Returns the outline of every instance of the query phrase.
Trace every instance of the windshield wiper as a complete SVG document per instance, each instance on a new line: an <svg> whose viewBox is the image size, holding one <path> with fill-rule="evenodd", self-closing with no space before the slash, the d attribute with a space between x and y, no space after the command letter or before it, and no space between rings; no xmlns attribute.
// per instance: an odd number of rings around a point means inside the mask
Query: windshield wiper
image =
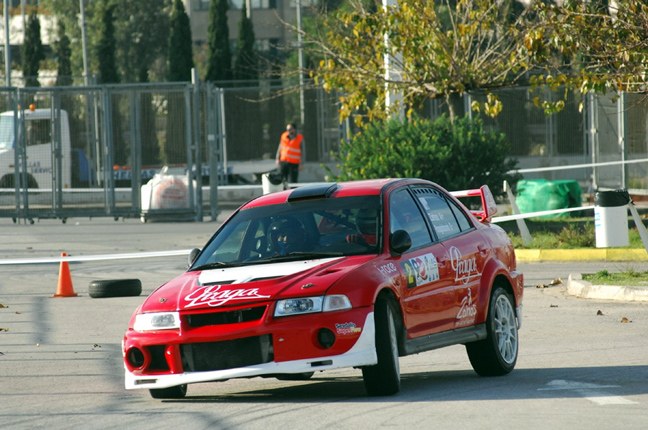
<svg viewBox="0 0 648 430"><path fill-rule="evenodd" d="M345 255L341 252L290 252L290 253L268 257L262 260L258 260L255 262L264 261L275 261L279 260L310 259L326 258L335 257L341 257Z"/></svg>
<svg viewBox="0 0 648 430"><path fill-rule="evenodd" d="M213 262L193 267L190 269L193 271L207 270L217 268L224 268L241 266L242 265L246 263L234 262L224 262L216 261L218 262Z"/></svg>

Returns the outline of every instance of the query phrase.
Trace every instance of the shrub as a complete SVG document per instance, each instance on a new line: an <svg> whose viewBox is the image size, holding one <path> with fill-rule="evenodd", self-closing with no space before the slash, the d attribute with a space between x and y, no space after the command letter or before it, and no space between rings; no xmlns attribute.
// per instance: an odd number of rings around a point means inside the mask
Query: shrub
<svg viewBox="0 0 648 430"><path fill-rule="evenodd" d="M364 128L350 140L341 144L341 162L339 166L341 173L335 180L351 180L393 177L417 177L433 181L449 190L473 189L487 184L495 195L502 193L503 181L507 180L512 184L516 182L519 175L511 175L506 172L516 168L517 160L508 158L510 148L503 134L494 130L485 130L480 119L460 118L451 123L447 117L443 116L433 120L415 118L405 121L394 119L366 124Z"/></svg>

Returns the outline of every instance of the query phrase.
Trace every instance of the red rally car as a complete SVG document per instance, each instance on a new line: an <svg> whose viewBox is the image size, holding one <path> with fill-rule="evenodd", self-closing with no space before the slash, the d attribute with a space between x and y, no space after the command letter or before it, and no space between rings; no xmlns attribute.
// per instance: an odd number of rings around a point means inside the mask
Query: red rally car
<svg viewBox="0 0 648 430"><path fill-rule="evenodd" d="M434 183L417 179L383 179L338 183L315 184L258 197L242 206L220 227L202 250L192 250L188 271L158 288L135 310L123 341L126 389L148 389L154 398L184 398L188 384L259 376L298 380L310 378L316 371L349 367L360 368L368 395L390 395L400 390L399 357L456 344L465 344L470 364L480 376L506 375L514 369L518 352L518 331L522 318L523 275L517 271L514 250L507 234L490 220L497 208L488 187L451 193ZM481 198L481 209L470 211L457 197Z"/></svg>

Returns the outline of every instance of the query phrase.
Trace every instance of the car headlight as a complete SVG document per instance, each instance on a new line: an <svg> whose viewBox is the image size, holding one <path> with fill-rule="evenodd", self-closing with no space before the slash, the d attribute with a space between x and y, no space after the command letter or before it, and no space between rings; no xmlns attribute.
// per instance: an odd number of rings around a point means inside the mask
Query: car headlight
<svg viewBox="0 0 648 430"><path fill-rule="evenodd" d="M180 317L178 312L163 312L161 313L148 313L136 315L133 329L137 331L148 331L159 330L176 329L180 328Z"/></svg>
<svg viewBox="0 0 648 430"><path fill-rule="evenodd" d="M279 300L275 308L274 317L305 314L325 311L332 311L352 308L350 301L345 295L332 295L328 296L309 297L299 298L295 298Z"/></svg>

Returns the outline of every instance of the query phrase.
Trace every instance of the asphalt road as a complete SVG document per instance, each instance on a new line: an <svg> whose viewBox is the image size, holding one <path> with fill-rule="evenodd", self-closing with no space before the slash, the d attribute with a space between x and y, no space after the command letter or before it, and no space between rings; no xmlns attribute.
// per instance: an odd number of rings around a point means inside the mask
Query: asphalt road
<svg viewBox="0 0 648 430"><path fill-rule="evenodd" d="M153 400L146 391L125 391L120 343L131 313L144 297L93 299L86 294L89 282L96 279L141 278L145 295L186 268L185 256L69 263L76 297L52 298L57 289L59 264L0 265L0 427L14 429L121 428L264 429L354 429L366 427L499 429L504 428L645 429L648 412L648 304L579 299L566 294L564 285L547 286L556 278L566 280L569 274L607 270L648 270L648 262L618 263L589 262L527 263L519 265L525 274L524 319L517 367L509 376L482 379L472 371L463 347L456 346L401 359L402 389L398 395L382 398L366 397L360 370L348 369L319 373L306 383L257 378L189 386L188 398L176 401ZM92 255L187 249L202 245L220 223L142 223L138 220L70 219L66 225L52 219L32 225L12 224L10 220L0 220L2 239L0 259L50 257L66 252L70 255Z"/></svg>

